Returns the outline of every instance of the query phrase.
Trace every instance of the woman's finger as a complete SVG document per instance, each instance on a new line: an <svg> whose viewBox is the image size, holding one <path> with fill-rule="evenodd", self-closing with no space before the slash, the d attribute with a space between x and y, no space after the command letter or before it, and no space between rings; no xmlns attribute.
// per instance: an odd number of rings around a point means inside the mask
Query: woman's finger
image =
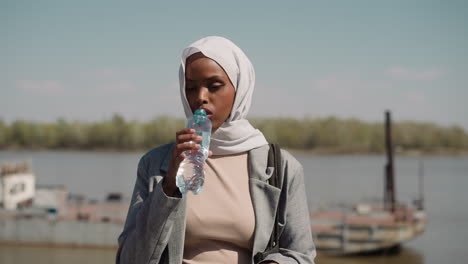
<svg viewBox="0 0 468 264"><path fill-rule="evenodd" d="M179 154L181 155L176 156L175 160L176 162L177 167L186 157L186 156L183 152L181 153Z"/></svg>
<svg viewBox="0 0 468 264"><path fill-rule="evenodd" d="M179 156L180 154L181 153L188 150L196 150L200 149L201 146L199 144L186 142L185 143L177 144L176 147L176 155Z"/></svg>
<svg viewBox="0 0 468 264"><path fill-rule="evenodd" d="M183 134L194 134L196 131L194 129L188 128L184 128L184 129L177 131L176 132L176 136Z"/></svg>
<svg viewBox="0 0 468 264"><path fill-rule="evenodd" d="M188 141L201 142L203 139L204 138L200 136L195 134L181 134L177 136L177 143L183 143Z"/></svg>

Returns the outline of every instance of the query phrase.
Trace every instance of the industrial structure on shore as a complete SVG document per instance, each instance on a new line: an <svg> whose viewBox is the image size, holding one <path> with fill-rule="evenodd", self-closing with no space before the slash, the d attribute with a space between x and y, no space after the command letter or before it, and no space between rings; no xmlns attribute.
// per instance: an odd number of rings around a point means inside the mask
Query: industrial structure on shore
<svg viewBox="0 0 468 264"><path fill-rule="evenodd" d="M390 113L386 111L385 128L387 163L385 167L385 182L383 198L383 202L377 203L364 203L351 206L343 206L339 208L327 208L311 213L312 230L317 250L330 254L337 255L356 254L380 251L398 247L404 242L412 239L420 235L425 231L426 223L426 216L424 208L424 201L422 187L422 168L420 172L419 179L420 183L419 198L411 205L398 202L396 196L394 170L393 148L391 132L391 120Z"/></svg>

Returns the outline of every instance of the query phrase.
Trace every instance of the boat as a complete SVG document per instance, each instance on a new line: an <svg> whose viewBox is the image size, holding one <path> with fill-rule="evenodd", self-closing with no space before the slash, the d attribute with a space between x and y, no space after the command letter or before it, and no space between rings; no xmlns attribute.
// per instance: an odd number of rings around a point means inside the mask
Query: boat
<svg viewBox="0 0 468 264"><path fill-rule="evenodd" d="M405 242L413 239L423 234L426 227L426 217L422 188L423 171L421 168L419 175L420 189L419 198L411 204L406 204L398 201L396 197L395 186L393 151L391 129L391 118L390 111L385 111L385 134L387 163L385 165L383 202L375 202L358 203L350 206L344 205L321 209L311 213L312 232L317 251L330 255L345 255L373 253L398 248Z"/></svg>
<svg viewBox="0 0 468 264"><path fill-rule="evenodd" d="M123 228L129 201L123 198L121 194L117 193L108 194L107 198L103 201L89 199L82 195L70 194L65 186L59 185L36 185L36 178L28 162L11 162L0 164L0 245L62 247L97 248L117 248L116 240Z"/></svg>

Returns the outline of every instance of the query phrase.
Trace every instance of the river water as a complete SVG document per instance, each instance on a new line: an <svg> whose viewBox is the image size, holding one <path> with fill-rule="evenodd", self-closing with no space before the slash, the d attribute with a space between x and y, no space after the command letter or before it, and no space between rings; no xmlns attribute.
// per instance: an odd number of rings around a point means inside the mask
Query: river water
<svg viewBox="0 0 468 264"><path fill-rule="evenodd" d="M376 255L362 257L333 258L320 255L316 258L317 263L331 264L378 263L465 263L468 258L468 246L464 243L468 238L468 157L428 156L430 157L397 157L395 162L396 168L396 181L397 199L404 201L409 201L418 197L418 166L422 162L424 169L424 194L428 217L427 229L425 234L403 245L399 252L388 252ZM110 192L121 192L130 197L136 175L136 166L142 153L119 153L28 151L20 152L0 151L0 161L31 160L37 184L64 184L71 193L84 194L93 199L102 199ZM383 166L386 159L382 156L355 156L349 155L323 156L295 153L296 158L303 164L306 177L305 181L310 210L335 202L355 202L369 198L381 198L383 191ZM0 246L0 264L47 263L113 263L115 252L111 250L74 249Z"/></svg>

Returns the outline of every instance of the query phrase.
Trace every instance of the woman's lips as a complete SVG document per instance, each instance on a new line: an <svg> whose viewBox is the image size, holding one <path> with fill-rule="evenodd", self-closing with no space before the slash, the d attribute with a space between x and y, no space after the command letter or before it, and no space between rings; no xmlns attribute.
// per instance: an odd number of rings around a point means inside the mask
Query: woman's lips
<svg viewBox="0 0 468 264"><path fill-rule="evenodd" d="M200 108L201 109L205 110L206 113L208 118L211 120L213 115L212 111L206 108L202 108L204 107Z"/></svg>
<svg viewBox="0 0 468 264"><path fill-rule="evenodd" d="M212 111L206 108L199 108L205 110L206 114L212 114Z"/></svg>

